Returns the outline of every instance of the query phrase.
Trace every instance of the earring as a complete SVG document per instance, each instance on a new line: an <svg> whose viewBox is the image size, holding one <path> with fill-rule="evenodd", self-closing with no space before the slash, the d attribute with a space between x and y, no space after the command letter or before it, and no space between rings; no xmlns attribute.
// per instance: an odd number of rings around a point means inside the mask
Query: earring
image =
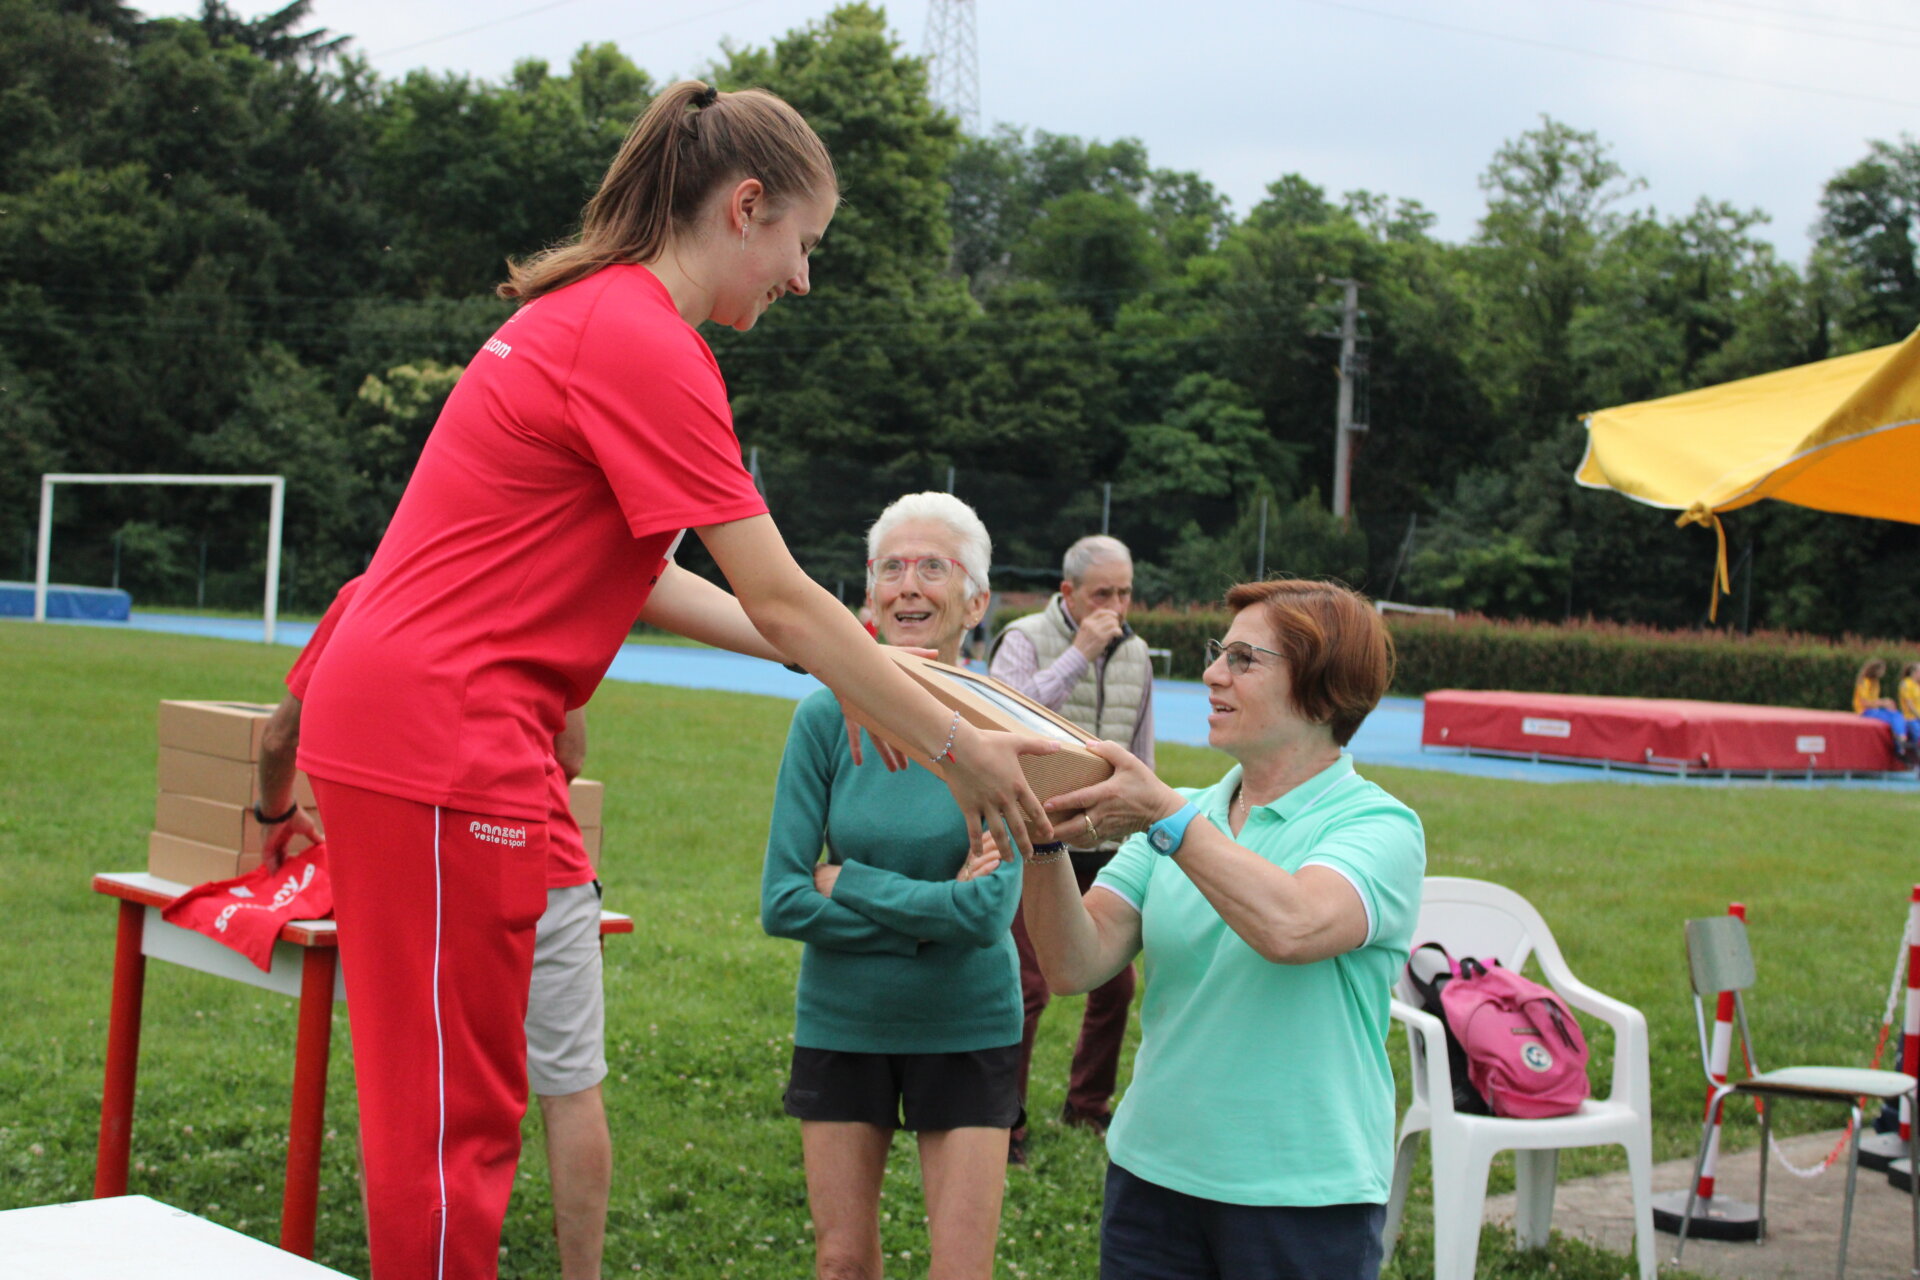
<svg viewBox="0 0 1920 1280"><path fill-rule="evenodd" d="M744 248L747 242L750 219L744 217L741 224L741 233L742 247Z"/></svg>

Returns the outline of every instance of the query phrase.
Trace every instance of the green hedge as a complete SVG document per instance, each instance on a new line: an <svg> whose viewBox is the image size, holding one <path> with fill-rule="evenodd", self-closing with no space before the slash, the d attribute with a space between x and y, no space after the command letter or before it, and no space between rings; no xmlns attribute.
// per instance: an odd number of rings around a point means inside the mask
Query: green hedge
<svg viewBox="0 0 1920 1280"><path fill-rule="evenodd" d="M1456 619L1394 617L1389 622L1399 659L1392 693L1412 697L1437 688L1502 689L1625 696L1674 697L1823 709L1848 708L1854 674L1865 659L1877 656L1888 662L1887 696L1893 696L1899 668L1920 658L1920 643L1846 637L1839 641L1793 633L1756 633L1746 637L1717 632L1677 632L1591 621L1556 624L1515 623L1468 616ZM1173 678L1197 680L1203 665L1205 640L1223 635L1231 618L1225 610L1133 610L1128 620L1152 647L1171 649Z"/></svg>

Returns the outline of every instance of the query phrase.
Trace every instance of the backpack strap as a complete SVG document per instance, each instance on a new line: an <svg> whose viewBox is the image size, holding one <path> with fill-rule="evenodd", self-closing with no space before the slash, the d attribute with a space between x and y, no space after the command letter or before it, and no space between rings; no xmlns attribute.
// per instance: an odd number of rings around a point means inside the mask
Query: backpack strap
<svg viewBox="0 0 1920 1280"><path fill-rule="evenodd" d="M1449 1018L1441 996L1441 989L1457 977L1465 976L1467 965L1479 966L1477 961L1463 960L1456 962L1444 946L1436 942L1428 942L1414 948L1406 970L1408 983L1419 996L1423 1009L1441 1020L1452 1083L1455 1110L1466 1114L1489 1115L1491 1109L1472 1083L1470 1063L1465 1050ZM1448 962L1446 971L1436 974L1431 981L1422 981L1412 963L1413 956L1424 950L1435 951Z"/></svg>
<svg viewBox="0 0 1920 1280"><path fill-rule="evenodd" d="M1548 1021L1567 1049L1577 1051L1584 1050L1584 1037L1580 1032L1577 1022L1571 1022L1556 993L1549 992L1544 995L1535 996L1522 1002L1521 1009L1523 1013L1529 1006L1538 1005L1544 1006ZM1529 1020L1546 1039L1546 1028L1540 1026L1540 1021L1529 1016Z"/></svg>
<svg viewBox="0 0 1920 1280"><path fill-rule="evenodd" d="M1445 1019L1440 997L1440 989L1444 982L1453 976L1455 966L1450 954L1442 944L1429 941L1414 948L1406 967L1407 981L1420 998L1423 1010ZM1427 950L1435 951L1447 961L1447 971L1429 980L1421 979L1413 964L1413 956Z"/></svg>

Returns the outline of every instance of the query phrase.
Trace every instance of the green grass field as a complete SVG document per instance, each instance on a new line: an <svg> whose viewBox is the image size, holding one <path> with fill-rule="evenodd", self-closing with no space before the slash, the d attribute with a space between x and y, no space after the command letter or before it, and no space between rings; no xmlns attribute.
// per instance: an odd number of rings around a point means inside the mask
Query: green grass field
<svg viewBox="0 0 1920 1280"><path fill-rule="evenodd" d="M594 700L588 773L607 782L605 877L609 906L635 915L638 932L607 945L609 1101L618 1163L606 1263L608 1276L791 1277L811 1270L797 1126L780 1113L798 947L762 936L757 923L758 873L774 771L792 705L771 699L610 684ZM1646 1011L1652 1031L1657 1158L1691 1153L1701 1090L1679 927L1683 919L1747 902L1762 974L1754 1021L1769 1058L1866 1063L1917 868L1908 854L1920 814L1913 798L1839 791L1521 784L1423 772L1365 769L1423 815L1432 871L1497 879L1530 897L1550 921L1575 972ZM87 888L91 872L142 868L154 792L154 704L160 697L274 699L292 651L254 644L0 622L0 1011L0 1209L78 1199L90 1194L112 953L113 909ZM161 964L149 972L131 1188L267 1240L276 1239L295 1013L292 1001ZM1095 1273L1102 1154L1095 1139L1045 1122L1059 1109L1079 1001L1059 1000L1048 1013L1034 1072L1032 1170L1011 1175L999 1259L1005 1275L1083 1277ZM344 1015L338 1017L318 1259L353 1275L367 1271L353 1171L354 1104ZM558 1272L535 1122L507 1230L502 1275L529 1278ZM1612 1280L1628 1262L1560 1239L1543 1258L1490 1229L1482 1245L1482 1274ZM922 1275L927 1246L910 1143L899 1142L888 1180L884 1239L892 1275ZM1225 759L1205 750L1166 746L1162 770L1176 783L1211 782ZM1393 1275L1430 1274L1424 1192L1419 1192ZM1567 1158L1565 1176L1619 1166L1617 1151ZM1782 1113L1784 1126L1825 1127L1835 1119L1804 1106ZM1727 1145L1752 1147L1751 1114L1732 1120ZM1595 1079L1604 1081L1609 1044L1596 1036Z"/></svg>

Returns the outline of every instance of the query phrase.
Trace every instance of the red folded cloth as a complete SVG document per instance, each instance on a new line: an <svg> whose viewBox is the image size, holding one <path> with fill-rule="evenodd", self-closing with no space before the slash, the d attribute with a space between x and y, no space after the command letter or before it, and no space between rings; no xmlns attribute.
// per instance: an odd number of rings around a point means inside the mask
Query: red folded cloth
<svg viewBox="0 0 1920 1280"><path fill-rule="evenodd" d="M333 898L323 842L289 858L276 870L263 866L236 878L202 884L184 893L161 912L167 923L198 931L247 956L263 971L271 968L273 946L282 927L290 921L328 918L333 913Z"/></svg>

